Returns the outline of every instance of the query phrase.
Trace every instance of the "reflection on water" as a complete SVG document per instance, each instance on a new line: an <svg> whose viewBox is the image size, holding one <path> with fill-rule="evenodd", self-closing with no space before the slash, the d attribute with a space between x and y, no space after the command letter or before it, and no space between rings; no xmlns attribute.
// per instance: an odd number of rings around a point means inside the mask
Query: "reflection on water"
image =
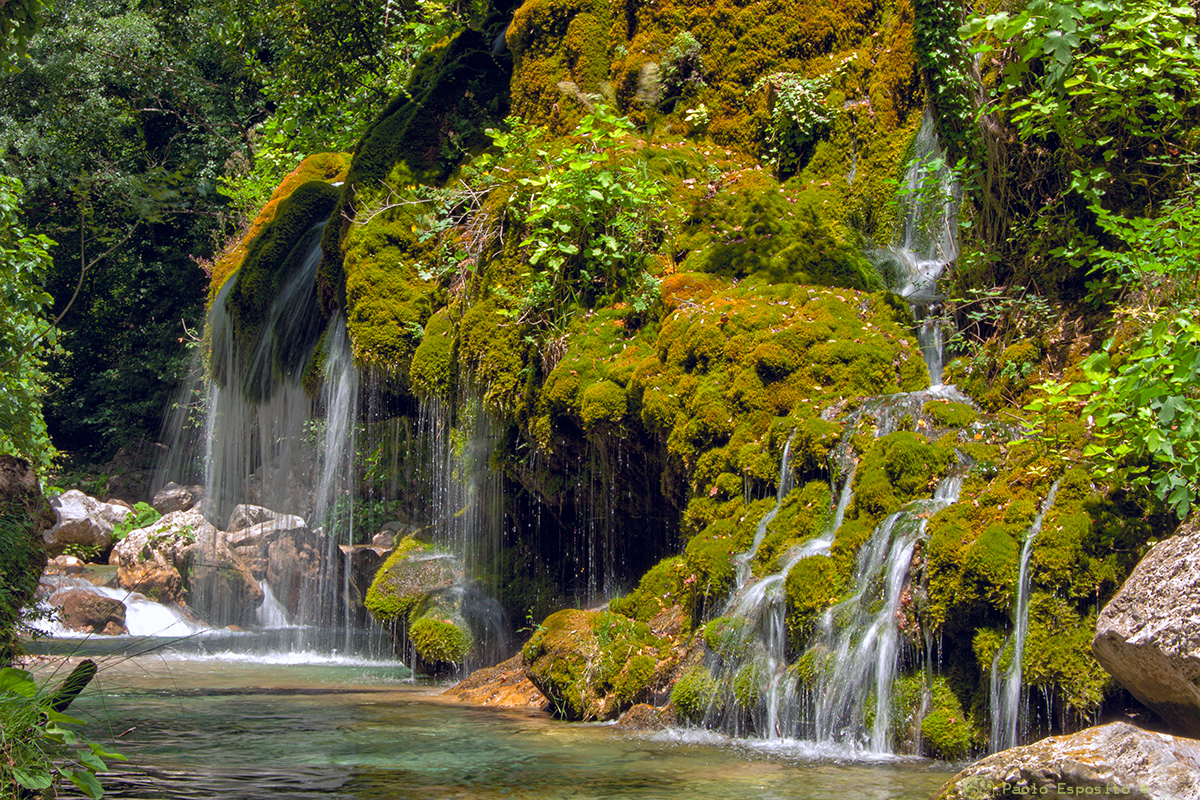
<svg viewBox="0 0 1200 800"><path fill-rule="evenodd" d="M536 712L496 710L450 704L437 697L443 688L413 684L403 667L353 664L289 665L143 656L111 660L101 668L97 684L72 707L72 713L88 718L91 738L107 741L129 756L131 766L105 778L106 796L117 798L298 798L385 800L461 798L522 798L526 800L624 798L687 800L713 798L877 799L928 798L949 776L948 766L903 759L852 760L847 754L799 742L733 741L702 732L630 733L608 725L565 724Z"/></svg>

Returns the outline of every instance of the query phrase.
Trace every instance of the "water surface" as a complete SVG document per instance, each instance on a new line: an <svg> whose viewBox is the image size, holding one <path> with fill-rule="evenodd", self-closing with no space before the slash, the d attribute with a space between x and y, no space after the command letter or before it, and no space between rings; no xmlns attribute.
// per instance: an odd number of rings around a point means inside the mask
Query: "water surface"
<svg viewBox="0 0 1200 800"><path fill-rule="evenodd" d="M796 741L733 740L701 731L628 732L606 724L565 724L539 712L489 709L450 703L438 697L445 687L415 684L402 665L329 659L317 664L290 663L294 658L254 659L145 655L127 659L111 656L103 660L96 684L71 709L89 720L88 734L99 742L110 740L131 762L103 780L109 798L298 798L385 800L461 798L706 800L710 799L819 800L928 798L951 775L951 767L922 760L867 756Z"/></svg>

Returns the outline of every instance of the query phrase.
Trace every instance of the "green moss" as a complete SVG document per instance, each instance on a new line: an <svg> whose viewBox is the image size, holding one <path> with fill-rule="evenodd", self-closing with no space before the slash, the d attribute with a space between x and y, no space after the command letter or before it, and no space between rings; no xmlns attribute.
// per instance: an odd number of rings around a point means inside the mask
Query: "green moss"
<svg viewBox="0 0 1200 800"><path fill-rule="evenodd" d="M797 562L789 572L785 583L786 611L786 621L789 642L800 643L810 639L823 612L837 601L848 587L848 576L838 569L840 565L831 558L819 555L805 558Z"/></svg>
<svg viewBox="0 0 1200 800"><path fill-rule="evenodd" d="M338 183L344 181L350 162L349 154L339 153L318 153L306 157L292 172L288 174L272 194L266 205L261 209L241 239L217 258L210 275L209 294L210 303L225 283L242 265L250 246L258 237L262 230L276 218L280 204L294 193L297 188L311 181Z"/></svg>
<svg viewBox="0 0 1200 800"><path fill-rule="evenodd" d="M671 556L659 562L642 576L636 589L628 595L614 599L610 603L611 610L639 621L648 621L671 604L680 603L684 582L689 574L685 559L681 556Z"/></svg>
<svg viewBox="0 0 1200 800"><path fill-rule="evenodd" d="M706 645L713 651L728 659L740 659L746 656L753 641L755 633L747 621L740 617L718 617L705 624L703 635Z"/></svg>
<svg viewBox="0 0 1200 800"><path fill-rule="evenodd" d="M1096 612L1082 614L1067 600L1036 590L1032 594L1029 610L1029 627L1023 662L1023 682L1032 685L1055 685L1061 690L1066 707L1081 718L1089 718L1095 714L1105 697L1113 689L1113 680L1092 655L1091 646L1096 624Z"/></svg>
<svg viewBox="0 0 1200 800"><path fill-rule="evenodd" d="M589 386L582 394L580 413L585 431L591 432L618 427L623 421L626 411L626 396L623 389L611 381L606 380Z"/></svg>
<svg viewBox="0 0 1200 800"><path fill-rule="evenodd" d="M233 343L213 341L213 348L220 349L232 344L242 355L244 364L254 363L252 349L258 345L272 305L284 286L302 266L309 245L314 243L314 228L328 218L340 194L339 190L321 181L310 181L301 185L279 204L275 217L248 246L246 254L226 297L226 305L232 325ZM307 327L299 337L291 326L268 332L274 339L275 364L258 364L255 372L248 370L242 378L242 391L253 400L261 399L274 388L276 371L297 376L302 373L312 347L321 331L320 326ZM217 380L225 381L233 377L218 373ZM219 370L222 360L213 363ZM315 307L307 313L320 312Z"/></svg>
<svg viewBox="0 0 1200 800"><path fill-rule="evenodd" d="M422 328L433 310L427 297L431 289L416 279L416 264L424 250L412 233L418 206L405 205L374 214L414 184L441 184L468 153L477 153L489 144L483 130L506 115L508 72L504 61L491 55L491 43L479 31L465 30L444 46L434 49L415 67L409 86L372 123L356 147L335 224L328 227L321 243L324 253L318 278L320 296L328 313L340 308L346 315L356 356L360 361L404 377ZM364 224L355 224L358 215L369 216Z"/></svg>
<svg viewBox="0 0 1200 800"><path fill-rule="evenodd" d="M609 611L589 612L570 609L553 614L545 620L521 651L529 678L549 699L556 714L571 720L608 719L647 697L650 689L673 664L668 643L653 634L646 624Z"/></svg>
<svg viewBox="0 0 1200 800"><path fill-rule="evenodd" d="M704 666L696 666L687 670L674 685L671 692L671 702L679 716L686 721L696 725L702 722L716 695L717 683L709 671Z"/></svg>
<svg viewBox="0 0 1200 800"><path fill-rule="evenodd" d="M448 309L442 309L430 317L419 343L414 352L410 369L411 384L415 392L423 396L449 399L455 380L455 340L452 321Z"/></svg>
<svg viewBox="0 0 1200 800"><path fill-rule="evenodd" d="M428 617L422 617L411 624L409 631L409 635L418 654L424 661L433 663L440 662L455 663L463 661L473 648L470 634L452 622Z"/></svg>
<svg viewBox="0 0 1200 800"><path fill-rule="evenodd" d="M978 418L978 413L968 405L952 401L942 400L931 400L926 402L923 408L924 413L932 418L941 426L950 427L964 428L972 424Z"/></svg>
<svg viewBox="0 0 1200 800"><path fill-rule="evenodd" d="M384 563L377 571L364 601L367 610L380 622L389 623L408 620L411 614L421 606L427 593L432 589L452 585L457 579L448 559L424 559L413 557L431 552L429 547L411 534L400 541Z"/></svg>
<svg viewBox="0 0 1200 800"><path fill-rule="evenodd" d="M952 455L951 450L939 444L930 442L916 432L900 431L879 438L864 455L855 477L855 492L851 516L877 520L890 513L911 500L930 496L938 476L947 466Z"/></svg>
<svg viewBox="0 0 1200 800"><path fill-rule="evenodd" d="M679 246L692 252L680 266L686 271L710 273L731 279L755 278L764 282L779 283L816 284L865 290L882 287L873 269L854 248L838 240L811 205L795 204L795 198L781 192L774 180L757 173L744 173L732 191L723 192L715 198L699 197L680 233Z"/></svg>
<svg viewBox="0 0 1200 800"><path fill-rule="evenodd" d="M756 661L750 661L737 669L732 678L732 694L735 701L740 708L747 710L753 710L758 704L761 697L762 687L767 685L768 676L760 663Z"/></svg>
<svg viewBox="0 0 1200 800"><path fill-rule="evenodd" d="M959 761L968 757L981 733L975 730L957 697L950 689L944 677L935 676L930 691L930 710L921 721L920 727L925 753L935 758L951 761Z"/></svg>
<svg viewBox="0 0 1200 800"><path fill-rule="evenodd" d="M785 497L760 544L754 564L756 574L764 574L775 570L791 548L825 532L830 520L830 495L828 482L818 480L808 482L794 489Z"/></svg>

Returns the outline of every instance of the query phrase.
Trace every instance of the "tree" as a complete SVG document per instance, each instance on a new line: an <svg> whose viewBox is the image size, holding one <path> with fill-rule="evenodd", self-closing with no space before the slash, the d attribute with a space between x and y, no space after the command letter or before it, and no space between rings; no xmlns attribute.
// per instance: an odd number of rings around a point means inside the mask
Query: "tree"
<svg viewBox="0 0 1200 800"><path fill-rule="evenodd" d="M56 350L56 339L52 325L44 317L44 311L52 299L40 286L51 263L50 250L54 243L46 236L26 234L19 224L18 213L23 187L17 179L0 176L0 453L23 457L41 470L54 458L55 451L49 440L42 412L42 399L51 382L45 367L46 358Z"/></svg>

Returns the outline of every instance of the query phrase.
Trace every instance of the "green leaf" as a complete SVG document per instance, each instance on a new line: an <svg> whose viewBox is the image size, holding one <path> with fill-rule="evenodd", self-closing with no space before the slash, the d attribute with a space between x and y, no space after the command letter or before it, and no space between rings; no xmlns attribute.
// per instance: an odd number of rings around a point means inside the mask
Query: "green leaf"
<svg viewBox="0 0 1200 800"><path fill-rule="evenodd" d="M93 773L86 770L64 769L60 772L66 777L83 793L94 800L98 800L103 796L104 792L103 788Z"/></svg>
<svg viewBox="0 0 1200 800"><path fill-rule="evenodd" d="M0 668L0 693L10 692L24 697L31 698L37 694L37 687L32 678L31 674L27 671L11 667Z"/></svg>

